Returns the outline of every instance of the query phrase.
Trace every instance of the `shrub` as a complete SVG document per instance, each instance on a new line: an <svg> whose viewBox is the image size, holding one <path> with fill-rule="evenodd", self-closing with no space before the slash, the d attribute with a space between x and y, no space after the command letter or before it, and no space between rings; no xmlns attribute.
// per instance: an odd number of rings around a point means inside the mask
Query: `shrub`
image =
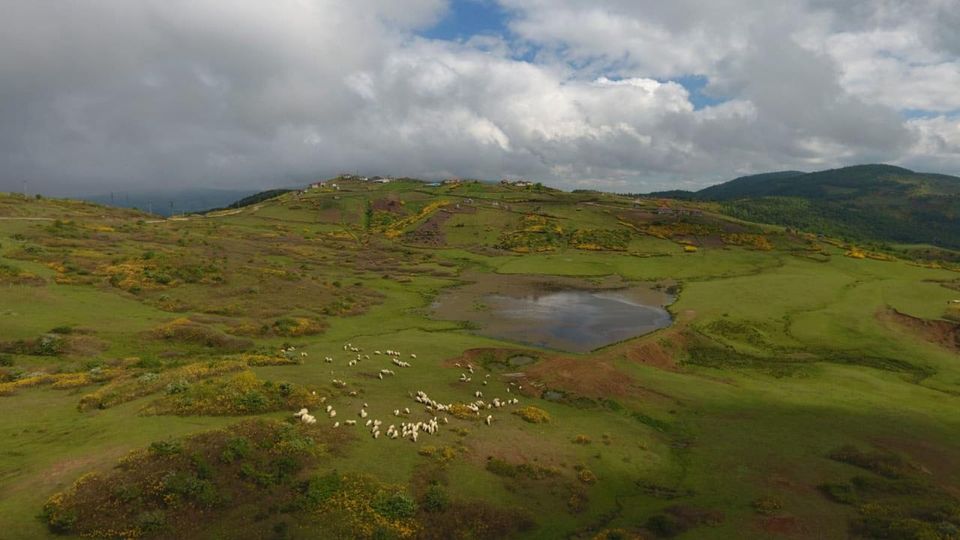
<svg viewBox="0 0 960 540"><path fill-rule="evenodd" d="M446 509L450 505L449 497L445 489L438 484L432 484L426 491L420 506L427 512L440 512Z"/></svg>
<svg viewBox="0 0 960 540"><path fill-rule="evenodd" d="M578 472L578 479L582 482L586 484L592 484L596 483L597 479L596 475L588 469L583 469Z"/></svg>
<svg viewBox="0 0 960 540"><path fill-rule="evenodd" d="M834 451L829 455L831 459L852 465L875 473L888 478L901 478L913 471L915 467L900 456L892 453L879 451L865 452L851 445L846 445Z"/></svg>
<svg viewBox="0 0 960 540"><path fill-rule="evenodd" d="M182 379L169 385L165 396L154 401L142 412L149 414L197 415L248 415L294 408L319 406L322 399L316 392L302 386L284 382L275 384L270 381L262 381L251 371L245 371L223 379L209 380L192 383Z"/></svg>
<svg viewBox="0 0 960 540"><path fill-rule="evenodd" d="M456 403L451 405L448 411L451 415L457 418L467 420L479 420L478 414L472 410L465 404L460 403Z"/></svg>
<svg viewBox="0 0 960 540"><path fill-rule="evenodd" d="M416 504L414 500L404 493L391 493L387 494L383 494L374 501L373 508L380 514L391 519L400 519L413 517L416 512Z"/></svg>
<svg viewBox="0 0 960 540"><path fill-rule="evenodd" d="M151 533L163 530L166 525L166 515L164 510L155 510L142 512L136 519L138 528L147 533Z"/></svg>
<svg viewBox="0 0 960 540"><path fill-rule="evenodd" d="M341 476L335 471L327 474L312 477L300 486L302 500L299 506L306 507L316 507L329 499L341 489L342 485Z"/></svg>
<svg viewBox="0 0 960 540"><path fill-rule="evenodd" d="M56 334L49 334L41 337L37 343L35 354L43 356L57 356L63 351L63 338Z"/></svg>
<svg viewBox="0 0 960 540"><path fill-rule="evenodd" d="M14 360L12 355L6 354L0 354L0 366L5 367L9 367L14 365Z"/></svg>
<svg viewBox="0 0 960 540"><path fill-rule="evenodd" d="M769 496L763 496L750 503L755 512L762 515L774 515L782 509L782 503L779 499Z"/></svg>
<svg viewBox="0 0 960 540"><path fill-rule="evenodd" d="M517 471L515 466L501 459L493 457L489 457L486 464L486 469L490 472L499 476L513 477L517 475Z"/></svg>
<svg viewBox="0 0 960 540"><path fill-rule="evenodd" d="M526 406L520 409L519 409L513 413L519 416L524 420L531 423L546 423L550 421L550 417L547 411L534 406Z"/></svg>
<svg viewBox="0 0 960 540"><path fill-rule="evenodd" d="M851 485L843 483L826 483L818 486L819 490L829 499L835 502L843 504L856 504L858 500L855 490Z"/></svg>
<svg viewBox="0 0 960 540"><path fill-rule="evenodd" d="M172 455L182 453L182 445L177 441L159 441L151 443L149 450L152 454L159 455Z"/></svg>
<svg viewBox="0 0 960 540"><path fill-rule="evenodd" d="M104 476L87 475L63 492L56 494L48 500L41 515L51 531L85 537L138 538L147 535L166 538L197 538L197 528L225 517L222 513L230 508L258 505L271 506L290 501L294 491L285 486L294 475L308 465L316 465L317 447L304 434L306 428L267 421L242 422L223 430L202 433L186 439L156 443L147 450L130 454ZM249 439L249 451L244 463L224 463L217 459L230 445L236 449L236 440ZM243 476L254 476L258 482L244 483ZM223 505L229 498L231 507Z"/></svg>
<svg viewBox="0 0 960 540"><path fill-rule="evenodd" d="M577 444L586 445L591 443L592 441L590 437L585 435L579 434L581 435L577 435L573 440L573 443Z"/></svg>
<svg viewBox="0 0 960 540"><path fill-rule="evenodd" d="M236 437L228 440L220 456L221 461L227 463L231 463L239 459L245 458L250 454L251 448L251 441L245 437Z"/></svg>
<svg viewBox="0 0 960 540"><path fill-rule="evenodd" d="M187 380L183 379L179 379L179 380L169 383L166 387L165 391L167 395L173 395L185 393L190 389L190 384Z"/></svg>
<svg viewBox="0 0 960 540"><path fill-rule="evenodd" d="M671 514L657 514L648 519L646 526L649 529L655 534L662 537L673 537L685 532L688 528L676 517Z"/></svg>

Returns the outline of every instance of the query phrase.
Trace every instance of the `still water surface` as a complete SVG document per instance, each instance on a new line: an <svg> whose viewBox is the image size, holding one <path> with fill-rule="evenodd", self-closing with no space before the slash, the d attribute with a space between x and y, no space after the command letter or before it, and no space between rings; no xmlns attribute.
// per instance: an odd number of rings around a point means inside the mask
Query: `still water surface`
<svg viewBox="0 0 960 540"><path fill-rule="evenodd" d="M578 352L586 352L615 342L645 334L671 325L670 312L658 305L646 305L617 292L572 290L520 296L510 296L495 294L484 296L489 315L481 331L483 334L542 347Z"/></svg>

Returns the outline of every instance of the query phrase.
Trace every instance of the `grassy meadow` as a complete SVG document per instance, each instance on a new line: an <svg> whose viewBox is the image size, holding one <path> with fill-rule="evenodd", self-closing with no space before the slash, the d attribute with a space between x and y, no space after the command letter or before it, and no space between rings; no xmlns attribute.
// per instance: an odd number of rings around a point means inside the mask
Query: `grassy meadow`
<svg viewBox="0 0 960 540"><path fill-rule="evenodd" d="M466 182L436 187L408 180L382 185L340 179L338 187L288 193L241 209L163 220L142 213L67 201L0 195L0 517L3 538L669 538L960 538L960 335L951 302L960 298L960 267L897 257L878 248L725 218L714 205ZM671 284L677 292L671 327L580 355L483 337L467 322L435 318L430 306L444 289L497 274L573 278L587 286L614 275L627 282ZM385 432L390 424L426 422L438 420L437 432L393 439ZM430 409L416 399L418 391L450 409ZM302 406L317 418L311 425L292 416ZM385 433L374 438L366 420L379 420Z"/></svg>

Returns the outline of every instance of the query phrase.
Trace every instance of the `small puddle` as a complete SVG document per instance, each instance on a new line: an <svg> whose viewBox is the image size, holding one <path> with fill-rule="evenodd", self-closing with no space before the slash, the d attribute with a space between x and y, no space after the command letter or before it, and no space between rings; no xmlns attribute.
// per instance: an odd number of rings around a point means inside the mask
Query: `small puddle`
<svg viewBox="0 0 960 540"><path fill-rule="evenodd" d="M528 365L534 363L537 359L532 357L523 355L519 355L508 358L508 363L510 367L516 367Z"/></svg>

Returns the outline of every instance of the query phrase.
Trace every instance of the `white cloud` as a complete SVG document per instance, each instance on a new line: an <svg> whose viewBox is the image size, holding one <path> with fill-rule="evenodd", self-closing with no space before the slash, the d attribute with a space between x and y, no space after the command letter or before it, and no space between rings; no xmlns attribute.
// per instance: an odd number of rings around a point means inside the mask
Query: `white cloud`
<svg viewBox="0 0 960 540"><path fill-rule="evenodd" d="M529 176L567 187L600 186L632 191L704 184L744 173L787 168L812 168L870 161L900 162L957 174L957 117L949 112L960 106L959 42L942 26L957 16L949 8L957 0L925 0L921 9L899 1L793 1L763 5L744 0L658 2L651 0L500 0L511 15L512 37L481 36L456 44L417 37L415 31L434 23L449 7L441 0L354 1L277 0L268 4L222 0L91 0L82 4L9 0L0 35L0 189L13 189L25 178L61 193L107 186L214 184L268 186L351 170L424 176ZM668 79L690 74L707 75L708 91L727 100L716 106L695 108L689 90ZM897 110L931 110L931 117L906 121ZM517 51L538 51L533 61L516 60Z"/></svg>

